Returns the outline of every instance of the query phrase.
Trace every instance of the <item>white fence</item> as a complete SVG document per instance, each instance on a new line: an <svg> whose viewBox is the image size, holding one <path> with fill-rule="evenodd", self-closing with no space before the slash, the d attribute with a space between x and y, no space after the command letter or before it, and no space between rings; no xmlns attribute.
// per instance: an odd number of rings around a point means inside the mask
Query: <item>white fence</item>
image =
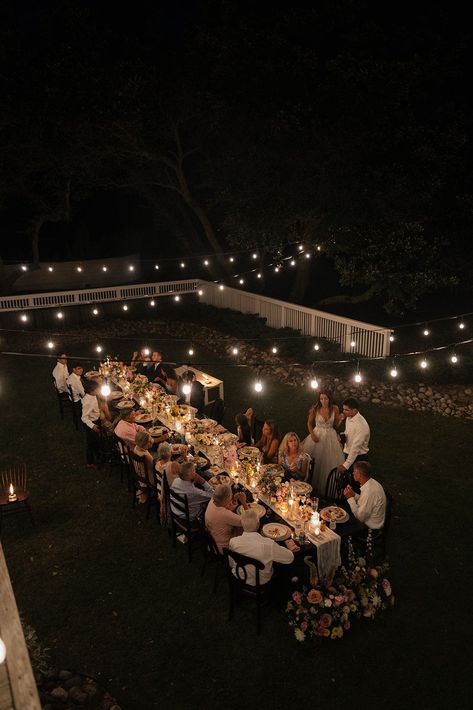
<svg viewBox="0 0 473 710"><path fill-rule="evenodd" d="M355 352L369 357L388 356L390 351L390 336L393 330L293 304L224 286L223 290L216 283L199 281L199 285L203 292L200 301L221 308L228 308L246 313L256 314L266 319L268 325L276 328L287 327L299 330L302 334L317 337L322 337L340 344L341 350L345 352Z"/></svg>
<svg viewBox="0 0 473 710"><path fill-rule="evenodd" d="M79 290L50 292L35 294L0 297L0 313L67 306L113 302L189 293L199 292L201 302L220 307L258 315L266 319L268 325L276 328L287 327L297 330L306 335L325 338L339 344L343 352L355 352L368 357L389 356L391 330L367 323L354 320L228 287L222 288L215 283L193 279L154 283L136 284Z"/></svg>

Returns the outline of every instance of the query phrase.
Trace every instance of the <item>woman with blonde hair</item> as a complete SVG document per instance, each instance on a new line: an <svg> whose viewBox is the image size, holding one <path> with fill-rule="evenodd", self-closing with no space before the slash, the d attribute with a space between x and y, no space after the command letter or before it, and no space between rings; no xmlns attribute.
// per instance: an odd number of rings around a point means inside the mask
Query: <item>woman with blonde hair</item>
<svg viewBox="0 0 473 710"><path fill-rule="evenodd" d="M162 481L166 476L166 481L169 488L171 488L172 484L179 474L180 468L178 461L171 459L172 453L172 449L170 444L166 442L163 442L159 444L155 466L156 475L160 477ZM164 493L164 484L162 487L162 493L160 502L161 518L166 519L166 503Z"/></svg>
<svg viewBox="0 0 473 710"><path fill-rule="evenodd" d="M298 480L306 480L310 456L302 452L300 439L295 432L288 432L284 437L279 448L278 461L280 465L284 468L286 477Z"/></svg>

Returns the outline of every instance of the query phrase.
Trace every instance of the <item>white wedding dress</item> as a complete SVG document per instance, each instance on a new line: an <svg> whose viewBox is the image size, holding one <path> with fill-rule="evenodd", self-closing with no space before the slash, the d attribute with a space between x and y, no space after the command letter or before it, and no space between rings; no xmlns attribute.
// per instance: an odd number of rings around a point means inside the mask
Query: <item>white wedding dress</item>
<svg viewBox="0 0 473 710"><path fill-rule="evenodd" d="M341 445L338 439L337 433L334 427L334 415L333 411L330 417L327 421L317 412L315 419L315 425L313 432L318 439L318 443L314 442L310 435L302 442L302 450L310 455L314 460L313 476L311 481L315 493L320 496L324 495L329 472L345 461Z"/></svg>

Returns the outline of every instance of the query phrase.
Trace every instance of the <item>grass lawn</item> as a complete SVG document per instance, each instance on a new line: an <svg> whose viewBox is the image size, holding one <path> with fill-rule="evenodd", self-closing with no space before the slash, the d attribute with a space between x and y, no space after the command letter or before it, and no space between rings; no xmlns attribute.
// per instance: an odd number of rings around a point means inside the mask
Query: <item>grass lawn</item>
<svg viewBox="0 0 473 710"><path fill-rule="evenodd" d="M130 496L115 474L88 471L84 465L84 434L75 431L69 418L61 422L50 378L53 360L3 356L0 378L2 424L0 436L2 456L15 455L25 459L29 468L31 501L38 527L32 529L27 516L5 520L2 540L19 608L51 652L52 664L94 675L115 695L123 709L285 707L302 704L332 708L412 708L422 703L427 708L466 708L468 695L467 662L469 642L470 543L466 534L472 498L472 423L366 404L362 409L372 428L371 459L377 476L394 495L395 505L389 548L392 584L398 601L394 609L374 622L357 622L344 639L314 646L296 642L282 612L268 609L263 619L263 634L258 638L253 613L237 607L235 621L227 623L227 588L223 581L216 596L212 595L213 570L200 577L200 555L189 565L183 545L173 549L167 535L153 518L146 522L142 506L132 510ZM234 414L252 404L260 417L277 417L282 433L293 428L303 436L311 393L272 382L259 397L251 391L252 372L218 361L210 371L225 380L226 425L231 427ZM170 359L180 356L170 343L164 350ZM90 353L90 344L84 344L82 351ZM216 361L212 353L201 355Z"/></svg>

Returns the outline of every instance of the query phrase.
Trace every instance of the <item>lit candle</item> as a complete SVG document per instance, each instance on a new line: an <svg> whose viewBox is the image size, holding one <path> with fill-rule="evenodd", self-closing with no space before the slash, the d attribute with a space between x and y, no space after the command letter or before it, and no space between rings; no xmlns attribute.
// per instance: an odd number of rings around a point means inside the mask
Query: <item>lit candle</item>
<svg viewBox="0 0 473 710"><path fill-rule="evenodd" d="M17 496L14 490L14 488L12 483L10 483L8 500L10 501L8 502L13 502L17 500Z"/></svg>

